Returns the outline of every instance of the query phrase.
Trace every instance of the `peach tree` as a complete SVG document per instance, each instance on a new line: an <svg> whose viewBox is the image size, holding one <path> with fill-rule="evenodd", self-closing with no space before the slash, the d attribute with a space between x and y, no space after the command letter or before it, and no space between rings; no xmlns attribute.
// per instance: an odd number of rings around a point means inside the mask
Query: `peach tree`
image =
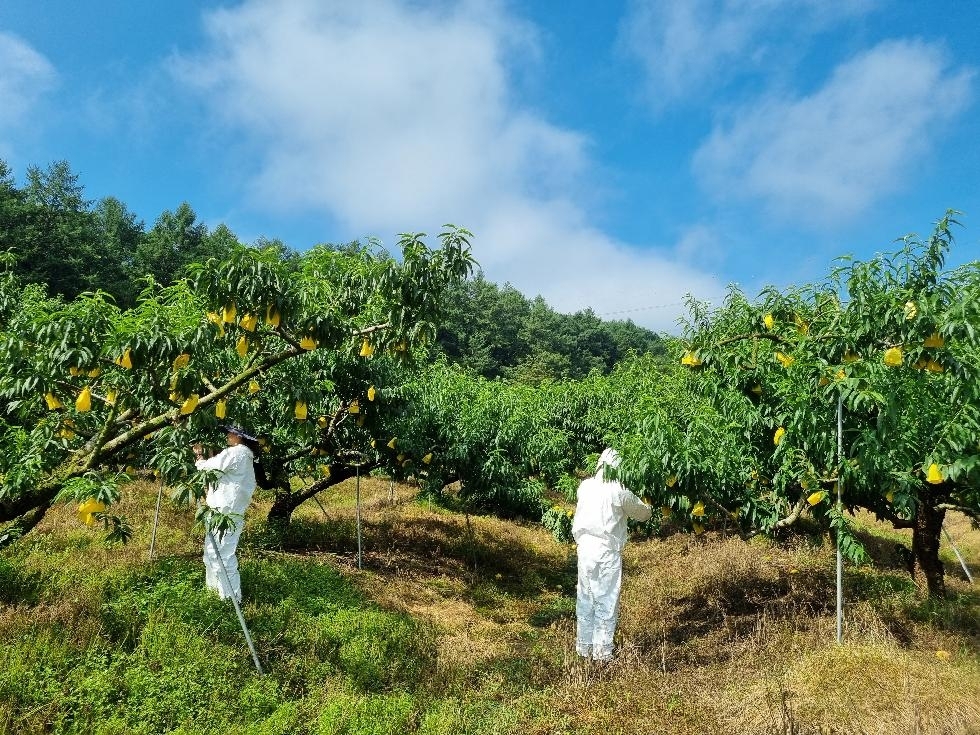
<svg viewBox="0 0 980 735"><path fill-rule="evenodd" d="M395 461L394 473L414 478L428 492L440 496L451 486L457 499L468 509L544 521L548 525L567 521L567 512L554 504L575 499L575 491L583 475L593 473L595 456L634 426L640 396L662 394L664 374L674 369L655 356L647 355L626 360L609 375L594 373L583 380L545 381L538 385L484 379L441 361L427 366L396 392L404 410L385 414L384 432L374 444L379 460Z"/></svg>
<svg viewBox="0 0 980 735"><path fill-rule="evenodd" d="M422 235L403 235L400 260L376 246L318 247L294 258L283 258L278 249L235 248L227 259L195 265L190 277L164 289L149 282L132 309L120 310L103 293L84 294L69 302L48 298L39 286L22 286L8 269L0 282L0 531L0 545L32 529L56 501L79 502L86 521L103 523L113 538L124 538L129 531L123 520L109 512L130 470L147 467L173 487L187 482L190 445L224 422L243 423L264 434L279 453L276 466L281 475L300 470L314 453L341 466L359 450L358 417L350 409L390 367L406 360L413 347L434 340L445 291L472 271L468 231L448 226L437 249L426 246ZM280 508L294 501L289 483L280 483Z"/></svg>
<svg viewBox="0 0 980 735"><path fill-rule="evenodd" d="M857 561L865 555L846 513L863 507L897 527L913 529L911 553L932 595L942 596L946 587L938 550L943 517L951 509L980 520L980 271L976 262L952 269L944 267L952 242L953 212L947 213L927 240L905 237L899 250L864 262L846 260L823 282L783 291L767 288L755 302L734 288L717 311L693 302L679 359L684 371L673 377L675 397L645 410L640 429L629 441L623 477L663 504L665 513L677 512L698 531L710 523L742 526L747 531L777 532L807 514L836 534L847 556ZM842 456L838 457L837 401L843 404ZM843 492L841 505L836 504L837 487Z"/></svg>

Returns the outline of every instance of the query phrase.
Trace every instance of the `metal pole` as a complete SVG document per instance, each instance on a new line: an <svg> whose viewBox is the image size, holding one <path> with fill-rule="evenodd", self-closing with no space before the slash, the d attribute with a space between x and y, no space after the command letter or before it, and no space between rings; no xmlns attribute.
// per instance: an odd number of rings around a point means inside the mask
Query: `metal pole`
<svg viewBox="0 0 980 735"><path fill-rule="evenodd" d="M843 599L843 587L842 583L843 571L843 561L842 557L840 533L838 532L836 540L836 580L837 590L836 613L836 639L838 644L842 643ZM843 479L843 441L842 396L840 393L838 397L837 418L838 449L837 514L841 514L842 504L841 500Z"/></svg>
<svg viewBox="0 0 980 735"><path fill-rule="evenodd" d="M151 538L151 543L149 551L149 559L152 561L154 557L155 540L157 529L163 489L162 479L159 484L158 498L157 499Z"/></svg>
<svg viewBox="0 0 980 735"><path fill-rule="evenodd" d="M360 465L357 465L356 470L356 526L357 530L358 562L358 569L362 570L362 536L361 525L360 502L360 482L359 469Z"/></svg>
<svg viewBox="0 0 980 735"><path fill-rule="evenodd" d="M260 676L264 675L254 646L245 621L240 605L233 592L230 578L211 531L206 528L206 534L223 573L238 620L242 629L255 666Z"/></svg>
<svg viewBox="0 0 980 735"><path fill-rule="evenodd" d="M966 563L952 539L944 524L942 524L942 529L960 564L970 584L973 584L973 578Z"/></svg>

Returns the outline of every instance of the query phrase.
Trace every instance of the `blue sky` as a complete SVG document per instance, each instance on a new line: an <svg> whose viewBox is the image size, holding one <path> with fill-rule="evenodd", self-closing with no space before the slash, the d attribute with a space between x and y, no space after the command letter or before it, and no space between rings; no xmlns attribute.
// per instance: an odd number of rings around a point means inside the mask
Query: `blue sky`
<svg viewBox="0 0 980 735"><path fill-rule="evenodd" d="M245 241L279 237L294 248L375 236L390 246L403 231L437 232L445 221L473 230L475 255L492 281L506 281L566 312L584 308L673 332L684 294L716 299L732 281L749 290L822 278L837 255L870 256L910 231L925 235L948 207L965 212L953 263L980 258L980 4L971 2L764 0L555 2L254 0L239 3L9 0L0 5L0 153L21 180L27 167L68 159L92 199L116 195L151 226L158 214L187 200L211 227L223 221Z"/></svg>

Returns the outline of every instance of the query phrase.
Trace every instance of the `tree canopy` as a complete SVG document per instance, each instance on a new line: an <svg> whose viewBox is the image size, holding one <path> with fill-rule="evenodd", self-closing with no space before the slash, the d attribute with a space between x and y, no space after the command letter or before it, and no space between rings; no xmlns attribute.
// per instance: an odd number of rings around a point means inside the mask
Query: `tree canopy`
<svg viewBox="0 0 980 735"><path fill-rule="evenodd" d="M948 213L926 241L909 235L897 253L880 255L866 262L845 260L825 281L784 291L768 288L755 303L733 288L721 308L710 312L705 304L692 303L681 363L687 372L674 380L674 393L685 398L650 403L624 460L624 477L669 509L679 511L699 528L710 522L733 524L774 533L807 513L836 533L850 558L861 559L864 551L842 511L866 508L897 526L913 528L913 553L934 595L943 593L943 573L937 550L945 511L955 508L980 519L980 263L949 270L943 267L952 242L953 213ZM837 402L842 401L842 455L838 457Z"/></svg>
<svg viewBox="0 0 980 735"><path fill-rule="evenodd" d="M68 302L47 296L41 286L22 284L10 265L0 281L0 397L5 411L0 419L0 523L8 523L7 540L35 525L58 497L110 505L118 496L122 469L131 464L153 468L168 483L178 487L187 480L188 446L222 420L247 420L286 449L279 461L293 461L320 444L340 463L370 440L357 421L345 422L351 406L369 387L357 361L388 353L395 361L410 360L411 351L434 340L444 290L471 270L468 232L451 227L441 234L441 247L431 250L420 235L404 235L400 261L381 250L365 248L344 252L320 247L284 263L277 251L236 247L226 258L195 265L187 277L170 286L151 285L140 294L134 308L123 310L99 293L85 293ZM122 520L104 512L103 519L118 536L126 536ZM323 423L309 420L311 410L333 418Z"/></svg>
<svg viewBox="0 0 980 735"><path fill-rule="evenodd" d="M604 321L590 310L567 314L556 313L540 296L530 300L507 283L501 287L487 280L481 274L455 287L450 296L445 320L439 330L438 347L450 360L483 377L510 379L532 384L551 379L582 379L594 370L608 374L616 364L631 354L665 354L665 340L659 335L627 321Z"/></svg>

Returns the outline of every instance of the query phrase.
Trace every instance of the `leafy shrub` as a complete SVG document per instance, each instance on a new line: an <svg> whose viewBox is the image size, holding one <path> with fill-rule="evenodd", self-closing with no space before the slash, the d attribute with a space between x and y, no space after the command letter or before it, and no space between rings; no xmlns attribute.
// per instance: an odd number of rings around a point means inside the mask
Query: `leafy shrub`
<svg viewBox="0 0 980 735"><path fill-rule="evenodd" d="M381 610L351 610L341 609L329 614L322 614L310 622L297 641L309 646L313 655L319 659L330 661L360 690L374 692L395 689L412 689L435 668L435 647L431 636L419 625L406 616Z"/></svg>
<svg viewBox="0 0 980 735"><path fill-rule="evenodd" d="M418 730L419 735L471 735L519 732L522 724L519 713L510 707L495 701L468 701L457 699L446 699L430 703Z"/></svg>
<svg viewBox="0 0 980 735"><path fill-rule="evenodd" d="M186 559L167 559L143 570L107 581L101 613L104 627L110 638L118 644L131 649L138 644L144 627L152 617L172 617L200 631L208 631L222 641L233 646L240 640L241 632L236 619L228 604L206 590L204 584L203 564Z"/></svg>
<svg viewBox="0 0 980 735"><path fill-rule="evenodd" d="M555 539L561 543L567 543L571 541L572 537L572 528L573 512L556 505L547 509L543 514L541 520L543 526L552 534Z"/></svg>

